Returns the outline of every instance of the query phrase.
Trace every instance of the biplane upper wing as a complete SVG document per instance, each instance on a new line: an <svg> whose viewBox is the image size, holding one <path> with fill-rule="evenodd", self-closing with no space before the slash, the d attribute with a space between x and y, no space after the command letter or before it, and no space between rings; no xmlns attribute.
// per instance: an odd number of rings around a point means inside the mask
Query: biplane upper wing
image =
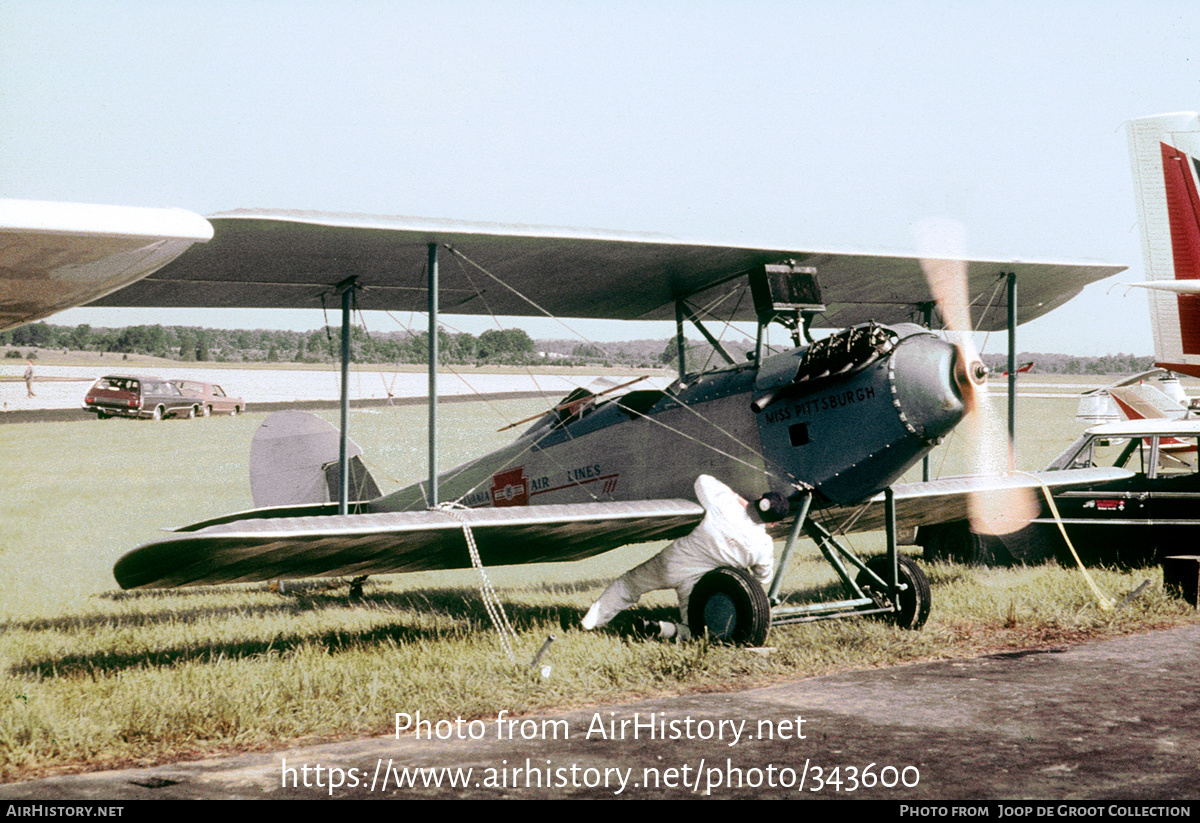
<svg viewBox="0 0 1200 823"><path fill-rule="evenodd" d="M124 555L113 569L121 588L151 588L261 581L273 579L377 574L471 567L464 525L469 526L483 565L490 566L582 559L626 544L673 539L689 533L705 515L698 502L683 500L652 500L644 501L340 515L228 519L146 544Z"/></svg>
<svg viewBox="0 0 1200 823"><path fill-rule="evenodd" d="M213 227L201 216L179 209L157 209L12 200L0 200L0 330L11 328L93 300L141 278L171 261L193 244L212 238Z"/></svg>
<svg viewBox="0 0 1200 823"><path fill-rule="evenodd" d="M903 530L946 522L968 519L967 500L971 494L1021 487L1039 489L1044 485L1052 491L1086 487L1131 477L1134 473L1125 469L1100 467L1065 471L1022 472L995 476L960 476L915 483L897 484L892 487L895 497L897 528ZM836 532L858 532L882 529L885 525L884 493L880 493L863 505L852 507L839 507L822 510L820 516L830 530Z"/></svg>
<svg viewBox="0 0 1200 823"><path fill-rule="evenodd" d="M450 251L441 256L439 286L441 312L449 314L539 315L632 320L675 319L675 300L684 298L723 317L747 321L756 318L743 275L758 265L788 260L817 269L828 309L823 324L843 327L870 320L888 323L914 319L919 305L932 299L917 257L707 244L648 234L331 213L239 210L209 216L215 238L133 285L95 301L94 305L143 307L320 308L341 281L354 277L361 288L360 308L426 311L426 253L430 243ZM1126 267L1099 264L972 260L968 273L978 329L1004 329L1006 312L1003 290L996 290L997 275L1014 271L1020 280L1019 317L1023 323L1062 305L1089 283L1120 272Z"/></svg>

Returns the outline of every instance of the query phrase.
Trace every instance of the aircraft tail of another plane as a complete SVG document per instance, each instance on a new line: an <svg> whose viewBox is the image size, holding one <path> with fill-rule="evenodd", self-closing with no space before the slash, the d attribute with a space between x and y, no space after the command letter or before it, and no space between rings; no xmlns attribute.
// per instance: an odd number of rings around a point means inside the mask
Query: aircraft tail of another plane
<svg viewBox="0 0 1200 823"><path fill-rule="evenodd" d="M1130 420L1141 419L1178 419L1187 415L1187 408L1157 388L1147 384L1142 383L1110 389L1109 393L1118 407L1124 419Z"/></svg>
<svg viewBox="0 0 1200 823"><path fill-rule="evenodd" d="M1200 184L1200 115L1190 111L1136 119L1127 124L1135 191L1147 282L1134 284L1149 289L1157 366L1177 372L1200 377Z"/></svg>
<svg viewBox="0 0 1200 823"><path fill-rule="evenodd" d="M1193 400L1185 392L1178 378L1171 372L1156 368L1123 378L1107 386L1084 393L1080 398L1075 418L1081 422L1094 423L1136 419L1177 419L1185 416L1193 406Z"/></svg>

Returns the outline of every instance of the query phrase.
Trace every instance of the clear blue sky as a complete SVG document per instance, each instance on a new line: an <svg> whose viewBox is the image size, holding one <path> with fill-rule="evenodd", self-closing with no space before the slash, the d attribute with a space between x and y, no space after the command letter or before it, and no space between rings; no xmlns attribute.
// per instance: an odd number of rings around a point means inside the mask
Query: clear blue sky
<svg viewBox="0 0 1200 823"><path fill-rule="evenodd" d="M183 207L201 213L244 207L313 209L652 231L690 239L837 249L913 251L912 223L947 215L965 222L971 255L1129 263L1124 280L1142 279L1123 122L1132 117L1200 107L1200 3L1190 2L741 2L410 2L0 0L0 197ZM1020 348L1084 354L1151 351L1145 295L1105 284L1019 332ZM110 312L73 309L55 322L106 325L146 322L313 328L323 321L316 315ZM669 335L671 330L583 324L594 339ZM566 336L558 327L534 326L534 336Z"/></svg>

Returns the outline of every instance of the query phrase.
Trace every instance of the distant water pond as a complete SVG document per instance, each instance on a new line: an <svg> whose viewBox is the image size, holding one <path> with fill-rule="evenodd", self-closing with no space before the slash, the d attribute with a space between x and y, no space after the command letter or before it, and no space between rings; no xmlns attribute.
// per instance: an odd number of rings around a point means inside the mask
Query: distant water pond
<svg viewBox="0 0 1200 823"><path fill-rule="evenodd" d="M221 385L228 395L243 397L252 412L254 403L326 400L337 400L340 389L340 372L325 370L298 370L140 367L116 365L112 367L40 366L35 363L34 398L27 398L23 381L0 383L0 401L7 410L81 407L86 391L94 380L106 374L123 374L197 380ZM619 376L587 374L552 375L540 374L470 374L461 377L443 370L438 377L438 396L537 391L555 397L564 395L577 387L587 387L599 380L614 384L624 381ZM396 397L424 397L427 393L428 378L426 373L404 373L355 371L350 374L349 387L351 400L385 399L390 395ZM20 378L26 365L23 360L10 365L0 366L0 375ZM637 387L660 387L669 381L656 377Z"/></svg>

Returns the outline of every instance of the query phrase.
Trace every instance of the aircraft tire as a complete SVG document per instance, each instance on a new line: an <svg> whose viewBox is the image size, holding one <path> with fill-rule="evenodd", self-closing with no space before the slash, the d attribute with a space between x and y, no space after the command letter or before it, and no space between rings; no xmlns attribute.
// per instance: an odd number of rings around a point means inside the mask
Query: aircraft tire
<svg viewBox="0 0 1200 823"><path fill-rule="evenodd" d="M913 560L903 555L898 555L897 560L899 582L907 586L900 594L899 602L900 610L880 617L895 623L900 629L921 630L929 615L931 606L931 589L929 579L923 571ZM855 579L857 583L869 597L886 597L886 592L878 592L878 586L870 576L863 572ZM886 554L871 558L866 564L868 568L885 581L889 576L888 561Z"/></svg>
<svg viewBox="0 0 1200 823"><path fill-rule="evenodd" d="M721 567L705 574L697 583L690 596L687 616L690 630L695 637L706 636L719 642L760 647L765 642L771 621L770 605L763 587L744 570L730 567Z"/></svg>

